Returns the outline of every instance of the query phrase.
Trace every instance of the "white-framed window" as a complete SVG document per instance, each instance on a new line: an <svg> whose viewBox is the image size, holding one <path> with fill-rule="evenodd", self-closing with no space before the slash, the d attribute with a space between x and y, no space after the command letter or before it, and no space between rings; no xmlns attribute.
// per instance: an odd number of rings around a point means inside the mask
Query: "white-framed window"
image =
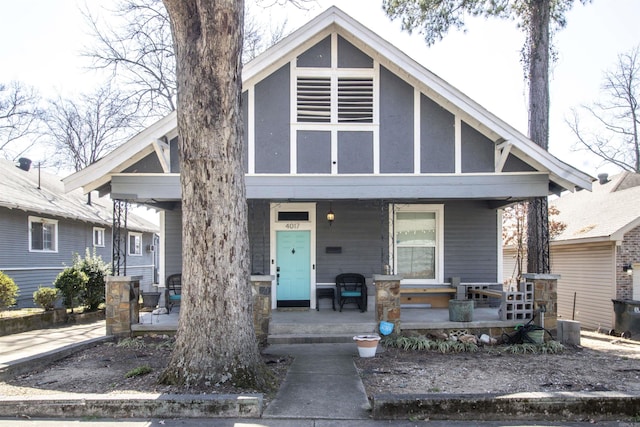
<svg viewBox="0 0 640 427"><path fill-rule="evenodd" d="M98 247L104 247L105 245L105 228L95 227L93 229L93 246Z"/></svg>
<svg viewBox="0 0 640 427"><path fill-rule="evenodd" d="M135 256L142 256L142 233L130 232L128 234L128 255Z"/></svg>
<svg viewBox="0 0 640 427"><path fill-rule="evenodd" d="M394 269L395 273L403 277L403 283L443 283L443 261L444 245L443 241L444 227L444 205L410 204L408 205L392 205L390 211L392 218L391 222L393 241Z"/></svg>
<svg viewBox="0 0 640 427"><path fill-rule="evenodd" d="M58 221L46 218L30 216L28 217L29 225L29 250L33 252L57 252L58 248Z"/></svg>

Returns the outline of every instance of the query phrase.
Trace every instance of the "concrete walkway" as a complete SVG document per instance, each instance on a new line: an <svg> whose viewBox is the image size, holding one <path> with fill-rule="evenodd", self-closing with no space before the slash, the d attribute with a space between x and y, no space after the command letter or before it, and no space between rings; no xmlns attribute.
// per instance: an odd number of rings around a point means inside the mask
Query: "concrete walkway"
<svg viewBox="0 0 640 427"><path fill-rule="evenodd" d="M351 420L368 419L370 414L370 407L363 384L356 370L353 357L358 352L354 343L344 344L332 343L330 344L286 344L269 346L265 353L277 355L291 355L295 358L283 383L274 401L270 403L263 414L263 418L279 418Z"/></svg>

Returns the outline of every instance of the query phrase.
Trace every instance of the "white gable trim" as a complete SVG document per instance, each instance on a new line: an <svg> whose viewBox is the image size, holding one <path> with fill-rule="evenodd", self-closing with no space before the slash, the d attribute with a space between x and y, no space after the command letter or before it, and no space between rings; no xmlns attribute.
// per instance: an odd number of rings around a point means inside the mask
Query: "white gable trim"
<svg viewBox="0 0 640 427"><path fill-rule="evenodd" d="M384 66L453 113L456 118L456 174L461 172L459 129L462 120L495 142L507 142L511 144L510 152L541 171L549 171L551 180L568 189L576 187L591 189L591 177L559 160L522 134L412 59L388 42L337 8L333 6L247 64L243 70L243 90L249 90L249 120L251 120L252 108L251 95L253 86L264 77L286 64L294 61L296 56L334 32L338 32L341 36L374 58L374 71L379 74L379 65ZM175 111L137 135L101 160L85 169L63 179L66 192L83 186L85 193L109 182L111 174L120 172L154 151L153 142L170 134L175 135L177 127L176 113ZM250 157L253 148L251 129L248 137ZM378 134L374 131L374 148L377 144ZM374 165L379 165L379 159L374 159ZM291 63L291 72L296 67ZM295 163L290 169L295 172ZM506 157L495 161L506 161ZM249 167L255 163L250 161Z"/></svg>
<svg viewBox="0 0 640 427"><path fill-rule="evenodd" d="M66 192L82 187L85 193L92 191L109 182L111 174L121 172L156 150L153 144L176 130L177 126L176 112L174 111L141 132L111 152L99 161L69 176L62 179Z"/></svg>

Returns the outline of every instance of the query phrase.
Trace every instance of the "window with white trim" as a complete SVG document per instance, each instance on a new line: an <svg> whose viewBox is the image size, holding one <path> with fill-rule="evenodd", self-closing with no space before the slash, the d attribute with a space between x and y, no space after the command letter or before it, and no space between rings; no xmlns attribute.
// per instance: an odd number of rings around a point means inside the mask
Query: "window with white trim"
<svg viewBox="0 0 640 427"><path fill-rule="evenodd" d="M374 101L374 92L373 77L369 76L312 76L298 75L296 81L296 87L297 119L298 123L373 123Z"/></svg>
<svg viewBox="0 0 640 427"><path fill-rule="evenodd" d="M128 234L128 255L135 256L142 256L142 233L130 232Z"/></svg>
<svg viewBox="0 0 640 427"><path fill-rule="evenodd" d="M57 252L58 244L58 221L46 218L29 216L29 250L33 252Z"/></svg>
<svg viewBox="0 0 640 427"><path fill-rule="evenodd" d="M443 205L394 205L393 209L394 215L393 231L394 241L394 256L395 272L403 277L403 282L412 283L442 282L443 232L443 221L444 209Z"/></svg>
<svg viewBox="0 0 640 427"><path fill-rule="evenodd" d="M105 245L105 230L104 228L94 227L93 230L93 246L98 247L104 247Z"/></svg>

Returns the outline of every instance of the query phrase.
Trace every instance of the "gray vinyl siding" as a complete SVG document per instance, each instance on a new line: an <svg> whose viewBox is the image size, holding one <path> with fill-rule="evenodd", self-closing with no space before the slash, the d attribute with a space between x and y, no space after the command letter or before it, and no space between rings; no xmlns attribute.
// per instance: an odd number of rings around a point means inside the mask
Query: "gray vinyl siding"
<svg viewBox="0 0 640 427"><path fill-rule="evenodd" d="M331 67L331 36L327 36L327 37L297 57L297 67L308 67L327 68Z"/></svg>
<svg viewBox="0 0 640 427"><path fill-rule="evenodd" d="M172 173L180 173L179 156L179 151L178 138L177 136L171 140L169 144L170 152L170 169Z"/></svg>
<svg viewBox="0 0 640 427"><path fill-rule="evenodd" d="M444 220L445 235L444 258L444 278L447 282L451 277L460 277L462 282L496 282L498 277L497 270L497 259L498 255L497 242L497 210L489 208L485 201L461 201L459 202L449 202L445 203Z"/></svg>
<svg viewBox="0 0 640 427"><path fill-rule="evenodd" d="M290 165L290 135L289 131L290 113L290 106L289 63L264 79L255 86L255 173L289 173Z"/></svg>
<svg viewBox="0 0 640 427"><path fill-rule="evenodd" d="M248 171L248 108L248 91L244 91L241 96L241 118L243 118L242 123L243 134L242 141L242 162L243 170L246 174Z"/></svg>
<svg viewBox="0 0 640 427"><path fill-rule="evenodd" d="M380 66L380 173L412 173L414 169L414 103L413 98L415 89L410 85L385 68Z"/></svg>
<svg viewBox="0 0 640 427"><path fill-rule="evenodd" d="M552 245L551 250L551 273L560 275L557 292L558 296L558 314L559 318L579 321L583 329L594 330L600 327L606 330L614 328L614 319L613 304L611 300L615 298L615 247L613 242L599 244L558 246ZM575 295L575 314L573 308L574 302Z"/></svg>
<svg viewBox="0 0 640 427"><path fill-rule="evenodd" d="M165 237L164 251L165 253L165 278L172 274L182 273L182 220L181 222L182 214L181 209L171 210L165 211Z"/></svg>
<svg viewBox="0 0 640 427"><path fill-rule="evenodd" d="M463 122L461 128L462 152L462 173L487 172L494 172L495 168L495 146L492 141L481 134L467 124Z"/></svg>
<svg viewBox="0 0 640 427"><path fill-rule="evenodd" d="M338 68L373 68L373 59L357 48L342 37L338 35Z"/></svg>
<svg viewBox="0 0 640 427"><path fill-rule="evenodd" d="M256 275L269 274L270 270L270 205L269 201L263 200L250 200L248 203L248 226L251 262L251 273Z"/></svg>
<svg viewBox="0 0 640 427"><path fill-rule="evenodd" d="M338 132L338 173L345 174L358 174L373 173L373 136L372 132Z"/></svg>
<svg viewBox="0 0 640 427"><path fill-rule="evenodd" d="M154 152L146 156L142 159L124 170L123 173L162 173L163 171L162 166L159 161L157 154Z"/></svg>
<svg viewBox="0 0 640 427"><path fill-rule="evenodd" d="M32 295L40 286L51 287L57 276L65 267L72 265L74 253L84 257L87 247L92 255L94 253L93 240L93 227L103 228L105 232L105 247L95 247L95 254L101 257L104 262L111 264L112 254L112 238L111 227L105 224L96 224L71 220L37 213L12 210L2 208L0 212L0 233L8 244L2 245L0 249L0 269L12 278L18 286L20 293L17 300L17 307L34 307ZM29 215L57 220L58 246L56 252L29 252ZM142 256L127 256L127 275L142 275L141 284L145 290L152 285L154 276L153 271L153 253L147 251L147 246L153 243L153 233L142 233Z"/></svg>
<svg viewBox="0 0 640 427"><path fill-rule="evenodd" d="M16 306L20 308L36 307L33 301L33 294L40 287L53 287L53 283L57 276L65 268L61 265L56 267L24 269L6 269L2 271L14 280L19 289L19 293L16 299Z"/></svg>
<svg viewBox="0 0 640 427"><path fill-rule="evenodd" d="M502 170L504 172L528 172L535 171L535 168L516 157L511 154L509 154Z"/></svg>
<svg viewBox="0 0 640 427"><path fill-rule="evenodd" d="M320 173L327 174L331 173L331 132L323 131L297 131L297 173Z"/></svg>
<svg viewBox="0 0 640 427"><path fill-rule="evenodd" d="M317 283L334 283L336 274L350 272L359 273L370 279L373 274L382 274L384 264L388 263L388 212L386 202L381 208L381 202L375 201L348 202L332 203L332 208L336 215L336 219L330 227L325 216L329 208L329 203L323 202L317 204L317 211L316 279ZM326 247L341 247L341 253L327 253Z"/></svg>
<svg viewBox="0 0 640 427"><path fill-rule="evenodd" d="M389 263L389 225L388 203L381 201L335 201L330 205L337 218L330 226L325 217L330 202L317 203L316 232L316 279L318 283L333 283L336 275L345 272L359 272L367 277L384 272L384 265ZM445 207L444 255L445 281L456 275L467 282L495 282L497 278L497 213L482 202L446 202ZM263 273L269 270L269 228L268 201L251 201L249 213L249 224L253 274ZM328 253L328 248L340 248L340 253Z"/></svg>
<svg viewBox="0 0 640 427"><path fill-rule="evenodd" d="M420 168L422 173L451 173L455 172L455 116L451 113L424 95L421 95L421 102L420 113L421 117L420 130Z"/></svg>

